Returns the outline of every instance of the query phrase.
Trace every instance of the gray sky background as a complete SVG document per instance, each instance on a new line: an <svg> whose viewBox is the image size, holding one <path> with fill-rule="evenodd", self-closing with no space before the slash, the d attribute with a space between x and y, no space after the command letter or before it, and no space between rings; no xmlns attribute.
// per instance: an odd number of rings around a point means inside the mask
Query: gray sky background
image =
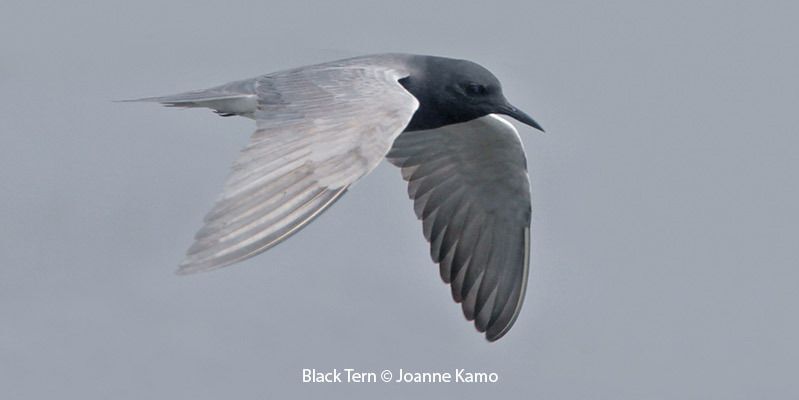
<svg viewBox="0 0 799 400"><path fill-rule="evenodd" d="M157 1L60 2L4 0L0 20L0 384L3 399L115 399L396 398L421 397L588 399L710 399L797 398L799 259L796 250L799 215L797 108L799 101L799 7L796 2L669 1L456 2L406 1L391 4L366 1L304 3ZM432 263L397 169L385 163L307 229L275 249L233 267L187 278L172 275L219 190L233 160L253 129L253 122L196 110L173 110L145 104L117 104L109 100L197 89L285 68L356 55L389 51L444 55L475 60L499 75L512 102L533 115L549 132L544 134L519 126L528 153L533 191L532 267L525 307L513 330L498 343L489 344L463 318ZM300 368L429 371L462 368L499 373L500 383L489 385L302 385Z"/></svg>

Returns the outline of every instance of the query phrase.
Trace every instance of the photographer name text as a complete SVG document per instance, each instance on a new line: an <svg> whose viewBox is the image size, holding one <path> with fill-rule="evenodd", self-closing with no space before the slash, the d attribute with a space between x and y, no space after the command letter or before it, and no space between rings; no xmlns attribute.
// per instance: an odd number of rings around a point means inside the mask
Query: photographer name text
<svg viewBox="0 0 799 400"><path fill-rule="evenodd" d="M401 368L397 370L385 369L379 372L358 370L351 368L325 370L302 368L302 383L498 383L499 375L494 372L472 371L461 368L457 368L451 371L426 371L422 372L405 370Z"/></svg>

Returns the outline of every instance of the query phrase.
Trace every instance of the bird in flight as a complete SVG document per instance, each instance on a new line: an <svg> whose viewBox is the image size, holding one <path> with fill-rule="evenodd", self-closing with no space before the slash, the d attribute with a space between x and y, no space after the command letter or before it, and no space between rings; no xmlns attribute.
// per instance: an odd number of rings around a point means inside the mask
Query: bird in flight
<svg viewBox="0 0 799 400"><path fill-rule="evenodd" d="M380 54L347 59L281 71L197 91L131 100L157 102L170 107L208 107L223 116L240 116L256 120L256 129L248 145L241 152L217 202L207 216L177 273L186 274L216 269L250 258L289 238L339 199L353 183L373 170L384 157L400 168L417 216L421 221L433 261L439 264L441 279L450 285L454 300L461 304L464 315L492 342L506 334L517 318L524 296L528 274L531 212L530 193L524 150L516 128L497 114L502 114L542 131L534 119L507 102L498 79L484 67L466 60L410 54Z"/></svg>

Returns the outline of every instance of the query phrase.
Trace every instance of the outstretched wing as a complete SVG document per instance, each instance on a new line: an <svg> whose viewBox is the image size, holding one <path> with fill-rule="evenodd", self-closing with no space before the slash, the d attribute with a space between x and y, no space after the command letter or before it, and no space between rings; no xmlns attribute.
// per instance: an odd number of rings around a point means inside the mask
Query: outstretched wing
<svg viewBox="0 0 799 400"><path fill-rule="evenodd" d="M494 114L467 122L426 131L403 132L395 141L387 157L391 163L401 167L402 175L409 184L409 196L413 199L416 214L423 223L423 232L430 245L432 260L439 264L442 279L451 285L453 299L461 304L466 318L474 321L478 330L485 333L489 341L497 340L507 332L515 321L523 300L528 272L531 202L525 155L516 129L509 123Z"/></svg>
<svg viewBox="0 0 799 400"><path fill-rule="evenodd" d="M291 70L256 78L254 85L257 107L254 113L257 129L235 163L220 198L205 219L205 226L199 231L178 272L183 274L219 268L253 256L270 248L299 230L333 203L358 179L372 170L385 156L394 140L403 130L418 107L418 101L397 82L408 74L397 68L350 62L346 63L324 64L308 68Z"/></svg>

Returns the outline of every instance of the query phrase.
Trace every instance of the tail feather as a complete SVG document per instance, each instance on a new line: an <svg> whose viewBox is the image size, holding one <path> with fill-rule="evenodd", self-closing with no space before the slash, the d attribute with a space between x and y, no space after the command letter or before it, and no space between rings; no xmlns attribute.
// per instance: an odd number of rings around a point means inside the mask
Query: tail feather
<svg viewBox="0 0 799 400"><path fill-rule="evenodd" d="M171 95L121 100L118 102L156 102L168 107L203 108L209 108L223 116L240 115L250 117L257 107L257 100L255 95L254 80L249 80L232 82L227 84L208 89L180 93Z"/></svg>

